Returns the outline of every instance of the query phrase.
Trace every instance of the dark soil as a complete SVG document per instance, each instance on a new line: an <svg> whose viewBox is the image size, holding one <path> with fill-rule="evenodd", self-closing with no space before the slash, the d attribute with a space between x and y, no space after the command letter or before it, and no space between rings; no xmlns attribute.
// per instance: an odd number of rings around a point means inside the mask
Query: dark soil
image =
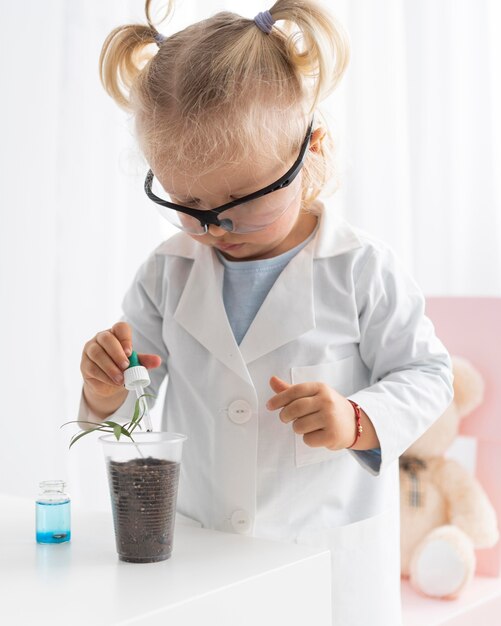
<svg viewBox="0 0 501 626"><path fill-rule="evenodd" d="M171 555L172 549L180 464L170 461L148 457L144 459L135 459L125 462L110 461L107 465L117 550L121 561L148 563L168 559Z"/></svg>

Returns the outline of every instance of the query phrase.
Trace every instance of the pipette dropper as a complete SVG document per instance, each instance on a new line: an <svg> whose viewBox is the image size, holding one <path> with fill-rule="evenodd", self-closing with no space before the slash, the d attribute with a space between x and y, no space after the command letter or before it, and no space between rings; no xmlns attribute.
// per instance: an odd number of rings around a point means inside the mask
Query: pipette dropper
<svg viewBox="0 0 501 626"><path fill-rule="evenodd" d="M124 386L130 391L135 391L137 398L140 398L139 402L140 414L142 414L147 433L153 431L147 402L145 397L141 397L144 392L143 389L151 383L148 371L144 366L140 365L136 351L133 351L129 359L129 366L124 372Z"/></svg>

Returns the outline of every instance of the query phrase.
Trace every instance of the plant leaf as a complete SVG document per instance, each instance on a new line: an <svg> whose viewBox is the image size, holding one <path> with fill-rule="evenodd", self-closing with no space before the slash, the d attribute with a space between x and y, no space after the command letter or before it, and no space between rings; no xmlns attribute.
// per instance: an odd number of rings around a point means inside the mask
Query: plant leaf
<svg viewBox="0 0 501 626"><path fill-rule="evenodd" d="M61 428L66 425L73 423L85 423L90 424L97 425L97 422L93 422L84 420L78 420L74 421L66 422L59 427Z"/></svg>
<svg viewBox="0 0 501 626"><path fill-rule="evenodd" d="M123 435L129 438L133 441L134 441L133 437L131 435L131 430L130 432L126 429L123 426L121 431Z"/></svg>
<svg viewBox="0 0 501 626"><path fill-rule="evenodd" d="M140 399L143 397L148 397L155 398L157 395L150 394L142 394L136 399L135 404L134 412L130 422L127 423L127 426L133 426L132 431L139 423L142 419L144 415L144 410L140 415Z"/></svg>
<svg viewBox="0 0 501 626"><path fill-rule="evenodd" d="M82 437L88 434L94 430L98 430L97 429L94 429L90 430L84 431L75 435L72 439L69 445L69 447L70 449L72 445Z"/></svg>
<svg viewBox="0 0 501 626"><path fill-rule="evenodd" d="M140 415L140 397L148 397L155 398L156 396L152 394L142 394L139 398L136 399L133 417L132 420L123 426L111 420L105 420L98 424L94 422L83 420L72 420L61 425L60 428L73 423L78 424L90 424L96 427L75 434L70 441L69 448L82 437L97 430L102 432L113 433L119 441L121 434L133 441L132 433L137 426L142 430L142 427L140 423L144 415L144 410ZM127 429L131 426L130 430Z"/></svg>
<svg viewBox="0 0 501 626"><path fill-rule="evenodd" d="M131 427L132 425L131 432L138 426L142 419L144 415L144 410L140 415L140 400L141 396L136 399L134 413L131 421L130 423Z"/></svg>
<svg viewBox="0 0 501 626"><path fill-rule="evenodd" d="M137 419L140 411L140 407L139 398L137 398L135 402L135 406L133 416L131 422L134 423Z"/></svg>
<svg viewBox="0 0 501 626"><path fill-rule="evenodd" d="M108 425L113 428L115 428L118 426L122 426L114 421L106 420L101 423L107 425Z"/></svg>
<svg viewBox="0 0 501 626"><path fill-rule="evenodd" d="M135 402L135 406L133 416L131 420L125 424L125 427L130 428L135 422L138 418L139 414L139 397ZM139 419L141 419L140 416Z"/></svg>

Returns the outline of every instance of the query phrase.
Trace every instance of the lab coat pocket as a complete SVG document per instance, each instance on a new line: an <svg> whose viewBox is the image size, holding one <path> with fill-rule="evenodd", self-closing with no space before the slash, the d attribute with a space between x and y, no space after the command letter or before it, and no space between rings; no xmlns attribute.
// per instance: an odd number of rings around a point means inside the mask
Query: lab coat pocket
<svg viewBox="0 0 501 626"><path fill-rule="evenodd" d="M292 384L307 382L323 382L345 396L354 392L354 356L350 356L334 362L291 368L291 378ZM295 462L298 467L329 460L333 460L346 455L347 451L343 449L335 451L322 447L311 447L304 443L303 435L295 434Z"/></svg>
<svg viewBox="0 0 501 626"><path fill-rule="evenodd" d="M333 626L357 626L369 624L373 626L401 626L400 585L399 521L398 511L389 509L383 512L347 525L327 529L301 532L296 539L297 543L330 549L331 555Z"/></svg>

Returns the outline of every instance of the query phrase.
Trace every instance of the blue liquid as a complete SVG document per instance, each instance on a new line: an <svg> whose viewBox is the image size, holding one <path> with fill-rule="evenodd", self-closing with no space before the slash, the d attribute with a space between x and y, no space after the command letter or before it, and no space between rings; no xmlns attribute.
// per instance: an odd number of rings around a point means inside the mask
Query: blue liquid
<svg viewBox="0 0 501 626"><path fill-rule="evenodd" d="M36 539L38 543L60 543L69 541L71 537L70 526L70 499L57 502L36 502Z"/></svg>

